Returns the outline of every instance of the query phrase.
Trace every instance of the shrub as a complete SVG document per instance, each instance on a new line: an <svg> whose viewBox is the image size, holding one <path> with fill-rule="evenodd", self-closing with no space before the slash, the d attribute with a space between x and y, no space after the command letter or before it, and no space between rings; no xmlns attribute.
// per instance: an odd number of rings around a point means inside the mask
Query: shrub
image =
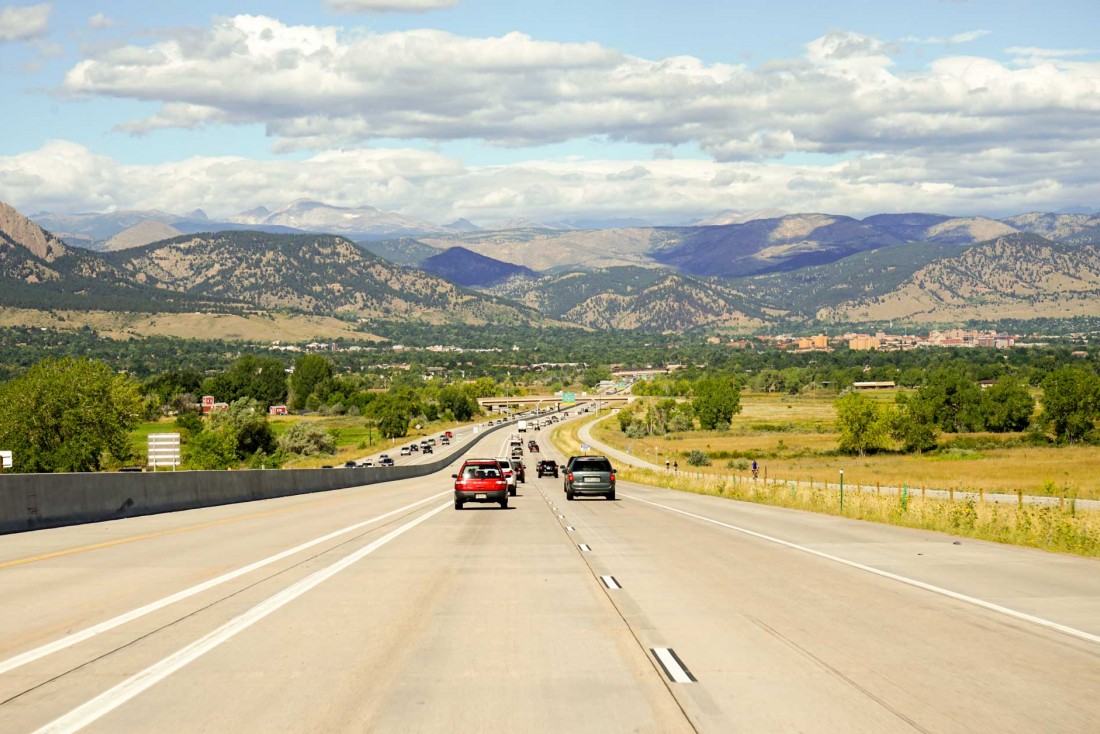
<svg viewBox="0 0 1100 734"><path fill-rule="evenodd" d="M336 447L335 437L328 431L312 423L301 421L291 426L278 440L279 447L282 451L306 456L317 454L334 454Z"/></svg>
<svg viewBox="0 0 1100 734"><path fill-rule="evenodd" d="M712 462L709 456L705 452L698 450L691 450L686 457L686 463L691 466L710 466Z"/></svg>

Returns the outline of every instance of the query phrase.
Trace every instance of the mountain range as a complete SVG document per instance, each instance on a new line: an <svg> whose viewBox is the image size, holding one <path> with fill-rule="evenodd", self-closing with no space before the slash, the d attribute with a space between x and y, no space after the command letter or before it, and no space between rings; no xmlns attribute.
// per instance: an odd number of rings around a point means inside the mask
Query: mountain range
<svg viewBox="0 0 1100 734"><path fill-rule="evenodd" d="M97 251L74 247L5 204L0 206L0 307L148 312L212 311L250 314L275 311L314 316L326 315L361 324L390 320L474 324L573 325L579 328L678 331L693 329L744 331L779 325L905 321L924 324L1100 314L1100 214L1033 213L998 219L919 213L876 215L862 219L826 214L787 214L705 226L554 230L542 227L484 231L462 220L415 235L362 237L364 226L400 233L417 222L368 207L348 209L301 200L276 211L257 209L234 217L223 227L198 210L180 218L160 212L125 212L108 215L50 215L44 219L96 238ZM336 233L300 232L299 227L336 229L339 223L358 239Z"/></svg>

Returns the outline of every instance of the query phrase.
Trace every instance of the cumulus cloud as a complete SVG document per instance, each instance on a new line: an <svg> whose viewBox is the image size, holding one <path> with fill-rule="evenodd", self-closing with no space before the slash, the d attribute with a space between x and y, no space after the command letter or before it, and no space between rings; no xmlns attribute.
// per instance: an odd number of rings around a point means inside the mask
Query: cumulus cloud
<svg viewBox="0 0 1100 734"><path fill-rule="evenodd" d="M52 5L48 3L26 6L7 6L0 9L0 42L7 41L26 41L41 38L49 32L49 19L52 12Z"/></svg>
<svg viewBox="0 0 1100 734"><path fill-rule="evenodd" d="M351 13L424 12L458 6L458 0L325 0L325 7L334 12Z"/></svg>
<svg viewBox="0 0 1100 734"><path fill-rule="evenodd" d="M1100 63L1014 60L1012 66L976 56L942 56L919 70L894 71L891 47L872 37L838 30L808 43L803 56L754 67L704 62L691 56L645 59L592 43L543 42L521 33L475 39L431 29L382 33L346 32L334 27L288 25L268 17L243 15L220 20L207 29L176 29L148 44L93 51L66 74L63 87L71 93L160 102L165 108L151 118L122 125L124 132L145 132L167 126L264 124L278 151L318 150L384 139L481 140L500 146L530 146L593 138L639 143L659 150L691 143L721 161L776 159L792 153L912 152L927 148L973 150L996 145L1022 149L1034 145L1036 128L1048 139L1064 141L1100 136Z"/></svg>
<svg viewBox="0 0 1100 734"><path fill-rule="evenodd" d="M345 206L369 205L438 223L464 217L483 223L526 217L538 220L635 217L657 222L681 221L732 209L743 211L776 208L792 211L818 211L859 216L886 211L927 211L966 214L1054 210L1067 204L1100 201L1100 140L1024 153L999 149L960 154L949 152L915 155L865 154L827 166L759 162L724 163L710 160L578 161L526 161L510 165L474 167L439 153L410 149L357 149L319 153L304 160L255 160L239 157L198 157L156 164L126 165L71 142L56 140L35 151L0 158L0 199L28 212L47 210L67 212L124 209L158 209L183 213L199 207L217 217L262 205L272 208L302 197Z"/></svg>

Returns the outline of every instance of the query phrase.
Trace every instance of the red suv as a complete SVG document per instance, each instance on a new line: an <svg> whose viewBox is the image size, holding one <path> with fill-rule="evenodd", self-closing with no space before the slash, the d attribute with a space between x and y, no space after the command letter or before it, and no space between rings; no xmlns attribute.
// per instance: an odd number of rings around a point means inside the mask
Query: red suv
<svg viewBox="0 0 1100 734"><path fill-rule="evenodd" d="M455 479L454 492L455 510L461 510L465 502L497 502L502 509L507 509L509 489L503 470L499 462L494 459L469 459L464 462L459 473L451 476Z"/></svg>

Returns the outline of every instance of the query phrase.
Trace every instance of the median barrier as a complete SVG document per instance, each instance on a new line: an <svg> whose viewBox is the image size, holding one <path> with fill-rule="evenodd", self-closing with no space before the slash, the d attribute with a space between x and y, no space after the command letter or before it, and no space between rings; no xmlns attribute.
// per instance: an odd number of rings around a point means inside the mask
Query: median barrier
<svg viewBox="0 0 1100 734"><path fill-rule="evenodd" d="M125 518L174 511L355 487L430 475L446 467L483 439L499 430L513 427L511 423L483 429L470 441L427 465L317 469L130 472L100 473L0 474L0 534Z"/></svg>

